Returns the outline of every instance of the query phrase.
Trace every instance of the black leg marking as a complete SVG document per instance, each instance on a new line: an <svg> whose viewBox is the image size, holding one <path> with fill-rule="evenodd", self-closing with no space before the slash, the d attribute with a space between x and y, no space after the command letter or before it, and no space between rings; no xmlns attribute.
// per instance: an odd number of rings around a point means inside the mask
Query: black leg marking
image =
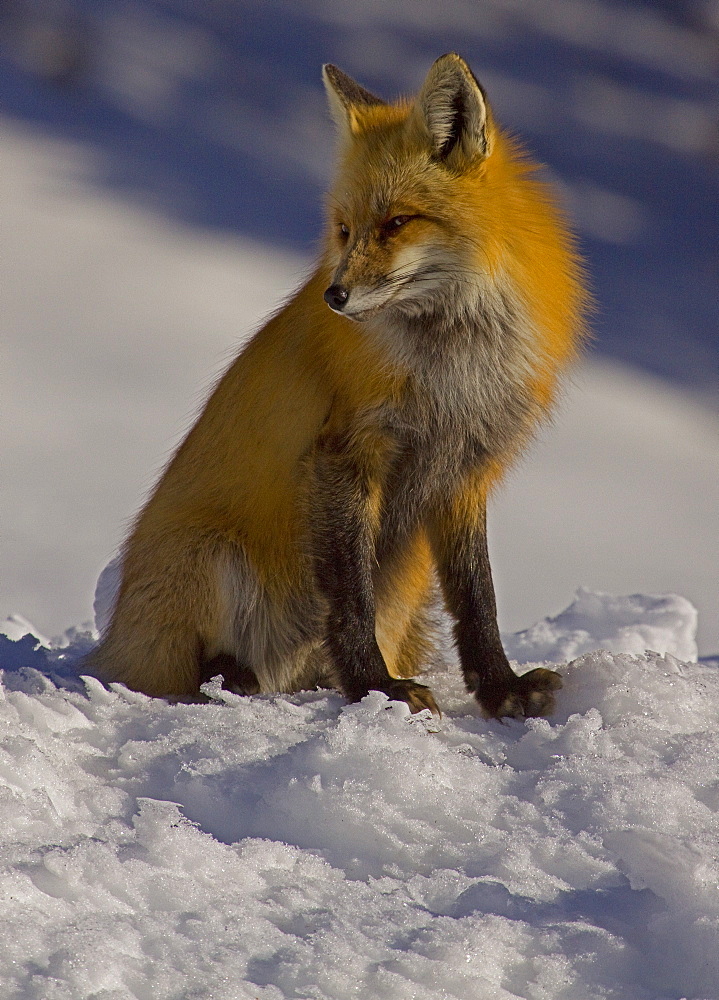
<svg viewBox="0 0 719 1000"><path fill-rule="evenodd" d="M327 631L325 641L330 653L338 683L348 698L358 701L371 690L383 690L390 698L406 701L414 713L427 707L436 712L437 707L428 688L409 680L396 680L390 677L375 637L375 605L372 570L376 557L369 477L352 457L345 441L327 438L319 447L315 458L318 488L315 492L311 523L315 574L319 588L328 602Z"/></svg>
<svg viewBox="0 0 719 1000"><path fill-rule="evenodd" d="M446 521L437 520L432 532L440 577L447 607L456 620L455 637L467 689L473 693L487 715L496 718L507 716L533 716L550 714L554 706L554 691L561 687L561 678L556 672L541 668L519 677L513 671L504 652L497 623L496 603L487 546L486 529L486 512L483 507L478 511L476 523L470 528L447 530Z"/></svg>

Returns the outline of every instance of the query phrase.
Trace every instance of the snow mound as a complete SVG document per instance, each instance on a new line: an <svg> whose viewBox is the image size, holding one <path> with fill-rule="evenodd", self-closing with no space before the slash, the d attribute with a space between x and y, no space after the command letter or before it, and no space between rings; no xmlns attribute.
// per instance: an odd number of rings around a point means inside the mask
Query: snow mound
<svg viewBox="0 0 719 1000"><path fill-rule="evenodd" d="M579 588L572 604L555 618L545 618L525 631L502 637L508 656L520 662L541 661L562 662L599 648L618 653L641 653L648 649L661 653L669 653L683 660L693 661L697 659L696 631L697 625L697 610L684 598L677 595L642 595L616 596Z"/></svg>
<svg viewBox="0 0 719 1000"><path fill-rule="evenodd" d="M91 633L74 632L48 650L30 634L0 647L0 793L3 903L0 915L0 978L9 997L63 1000L356 1000L478 1000L578 1000L716 1000L719 977L719 669L657 653L589 651L562 668L564 683L553 719L498 722L482 719L463 690L456 667L437 668L429 679L446 714L439 720L373 693L356 705L329 691L241 698L209 683L209 704L173 704L78 676L80 653L94 641ZM585 617L568 608L567 629L608 619L612 604L605 596L594 606L585 591ZM690 611L672 597L677 641L689 627ZM616 598L615 633L628 626L629 599ZM657 599L632 599L638 620L658 612Z"/></svg>

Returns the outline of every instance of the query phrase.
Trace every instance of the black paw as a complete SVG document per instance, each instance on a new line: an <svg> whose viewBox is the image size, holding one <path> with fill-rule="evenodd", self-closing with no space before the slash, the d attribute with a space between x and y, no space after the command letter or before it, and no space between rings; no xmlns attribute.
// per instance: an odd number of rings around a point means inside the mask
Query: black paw
<svg viewBox="0 0 719 1000"><path fill-rule="evenodd" d="M514 678L510 687L506 690L489 694L485 692L475 694L477 699L487 715L493 718L546 716L553 712L555 705L554 692L562 687L562 678L557 672L544 668L536 668L521 676Z"/></svg>
<svg viewBox="0 0 719 1000"><path fill-rule="evenodd" d="M393 680L382 686L381 690L392 700L406 702L413 714L428 708L436 716L442 716L430 689L426 686L419 684L411 680Z"/></svg>

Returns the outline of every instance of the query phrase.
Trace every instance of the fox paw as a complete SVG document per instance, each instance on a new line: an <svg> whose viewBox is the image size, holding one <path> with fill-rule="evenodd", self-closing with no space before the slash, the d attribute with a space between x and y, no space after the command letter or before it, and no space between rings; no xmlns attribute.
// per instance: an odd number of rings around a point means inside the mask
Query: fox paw
<svg viewBox="0 0 719 1000"><path fill-rule="evenodd" d="M392 680L381 688L391 700L406 702L413 714L428 708L436 716L442 716L430 689L426 686L410 680Z"/></svg>
<svg viewBox="0 0 719 1000"><path fill-rule="evenodd" d="M499 719L506 717L527 717L546 716L553 712L555 705L554 692L562 687L562 678L557 672L544 668L537 668L515 678L509 690L490 696L477 694L477 699L488 717Z"/></svg>

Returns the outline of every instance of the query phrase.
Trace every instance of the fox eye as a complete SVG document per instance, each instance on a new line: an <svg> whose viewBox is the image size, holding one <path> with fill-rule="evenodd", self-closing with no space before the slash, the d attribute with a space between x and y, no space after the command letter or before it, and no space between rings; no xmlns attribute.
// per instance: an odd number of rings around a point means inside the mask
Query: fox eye
<svg viewBox="0 0 719 1000"><path fill-rule="evenodd" d="M339 223L339 231L342 238L346 240L349 237L350 233L349 227L344 223Z"/></svg>
<svg viewBox="0 0 719 1000"><path fill-rule="evenodd" d="M399 215L390 219L386 226L388 231L394 231L402 227L412 219L412 216L408 215Z"/></svg>

